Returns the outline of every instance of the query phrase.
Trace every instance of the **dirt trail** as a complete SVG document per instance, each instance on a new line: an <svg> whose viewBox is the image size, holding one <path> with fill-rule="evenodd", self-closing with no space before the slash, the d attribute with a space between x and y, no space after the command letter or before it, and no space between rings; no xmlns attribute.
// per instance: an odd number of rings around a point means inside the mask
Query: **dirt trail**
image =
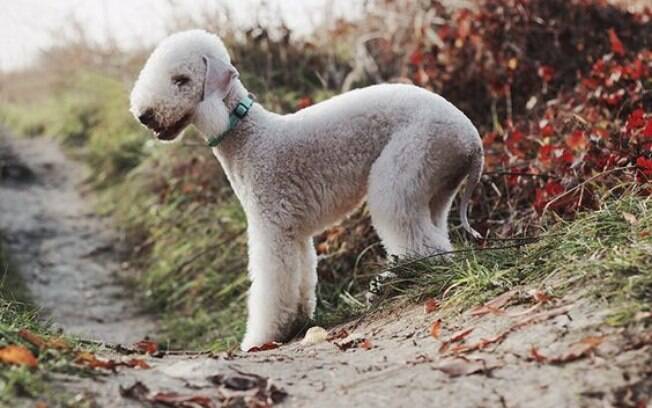
<svg viewBox="0 0 652 408"><path fill-rule="evenodd" d="M608 305L573 295L533 309L525 287L514 304L501 314L490 313L483 316L451 315L438 311L426 313L422 306L401 309L338 328L368 340L343 351L333 340L306 346L296 342L271 351L214 355L137 355L105 349L97 354L113 361L142 357L151 369L120 368L91 379L56 375L59 384L101 407L151 406L151 400L166 401L167 406L262 406L273 401L291 407L377 406L534 407L644 406L652 394L652 335L641 341L641 330L623 331L604 325ZM34 177L16 167L0 179L0 228L34 295L58 325L71 332L111 342L129 345L154 330L154 325L138 311L114 277L118 267L114 236L104 220L94 215L88 202L76 189L85 173L80 165L65 159L55 143L46 139L6 140L1 154L15 156L33 170ZM451 343L448 351L442 351L442 342L467 328L474 328L464 339ZM459 347L493 339L484 348L465 353ZM431 326L439 317L443 321L439 338L432 338Z"/></svg>
<svg viewBox="0 0 652 408"><path fill-rule="evenodd" d="M156 331L152 319L141 314L123 286L119 284L116 275L120 267L116 247L117 237L105 220L94 213L91 200L80 193L78 188L88 173L84 166L65 157L55 141L47 138L27 139L4 137L0 136L0 153L7 163L0 181L0 226L7 249L16 263L35 301L54 322L55 326L63 328L66 332L104 341L130 343Z"/></svg>

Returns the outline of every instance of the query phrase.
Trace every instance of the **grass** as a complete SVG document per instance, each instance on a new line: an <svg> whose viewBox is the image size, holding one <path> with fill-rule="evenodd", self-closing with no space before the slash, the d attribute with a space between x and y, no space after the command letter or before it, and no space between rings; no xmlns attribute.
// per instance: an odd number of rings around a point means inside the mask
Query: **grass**
<svg viewBox="0 0 652 408"><path fill-rule="evenodd" d="M62 388L52 382L54 373L85 375L89 372L73 365L74 356L71 352L52 349L39 349L19 335L20 331L26 329L43 338L62 338L75 349L80 345L73 339L54 332L48 324L39 320L37 311L30 302L28 292L17 272L12 267L5 251L0 244L0 265L3 271L3 281L0 287L0 348L10 345L18 345L28 348L38 359L38 366L34 368L0 363L0 406L32 406L34 400L40 400L55 406L86 406L84 400L76 400Z"/></svg>
<svg viewBox="0 0 652 408"><path fill-rule="evenodd" d="M522 285L549 290L556 295L562 295L569 290L580 287L589 289L588 294L609 301L612 307L609 323L619 325L630 324L638 311L650 311L652 296L652 199L639 196L635 189L616 196L604 196L604 204L599 210L580 214L577 219L570 221L555 219L537 242L517 248L480 250L471 249L459 255L450 263L421 260L405 266L400 265L389 268L399 276L384 282L381 305L400 300L412 301L431 296L444 299L444 305L455 311L479 304L511 288ZM357 312L358 306L340 311L344 316Z"/></svg>

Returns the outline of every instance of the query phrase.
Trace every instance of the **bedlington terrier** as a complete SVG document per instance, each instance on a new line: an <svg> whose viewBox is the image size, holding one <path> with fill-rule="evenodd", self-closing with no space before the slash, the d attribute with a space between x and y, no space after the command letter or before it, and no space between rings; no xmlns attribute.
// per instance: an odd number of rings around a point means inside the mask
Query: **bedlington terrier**
<svg viewBox="0 0 652 408"><path fill-rule="evenodd" d="M222 166L245 212L248 224L249 275L251 282L248 298L248 322L241 346L243 350L272 341L284 341L295 321L312 316L316 307L317 261L312 236L345 217L366 199L373 224L388 253L399 257L428 255L451 251L447 223L451 203L462 181L468 177L466 190L461 199L460 212L462 227L471 234L478 235L468 224L466 212L472 190L480 180L483 164L482 142L476 129L464 114L441 96L415 86L400 84L382 84L351 91L288 115L276 114L255 103L242 83L225 47L217 36L201 30L192 30L174 34L163 40L150 56L138 77L131 94L131 113L161 141L174 141L190 123L198 128Z"/></svg>

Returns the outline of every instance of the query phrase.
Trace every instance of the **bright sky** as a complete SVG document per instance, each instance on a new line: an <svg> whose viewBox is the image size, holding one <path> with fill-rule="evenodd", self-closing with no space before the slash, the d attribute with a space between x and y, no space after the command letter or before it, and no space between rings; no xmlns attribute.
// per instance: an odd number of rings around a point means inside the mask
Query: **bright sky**
<svg viewBox="0 0 652 408"><path fill-rule="evenodd" d="M8 70L20 68L31 63L40 50L46 48L69 33L71 21L79 21L94 40L103 40L109 32L119 45L126 46L130 44L149 45L159 40L165 33L165 28L172 16L182 14L194 15L205 9L212 10L226 6L230 8L235 19L244 24L256 17L253 13L257 4L264 0L0 0L0 70ZM305 32L322 17L324 6L330 0L267 0L285 19L290 28ZM334 5L336 15L350 16L352 0L337 0Z"/></svg>

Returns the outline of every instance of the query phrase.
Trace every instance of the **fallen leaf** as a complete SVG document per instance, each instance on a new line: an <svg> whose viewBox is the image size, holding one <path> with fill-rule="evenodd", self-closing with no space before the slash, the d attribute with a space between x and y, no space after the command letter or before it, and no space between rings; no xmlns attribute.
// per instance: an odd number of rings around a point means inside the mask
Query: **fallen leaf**
<svg viewBox="0 0 652 408"><path fill-rule="evenodd" d="M251 373L244 372L232 367L231 368L239 375L224 375L220 374L209 377L209 380L219 388L220 399L224 406L251 407L269 407L284 400L288 394L283 389L276 386L270 379Z"/></svg>
<svg viewBox="0 0 652 408"><path fill-rule="evenodd" d="M53 338L47 339L39 335L38 335L27 329L21 329L18 333L19 336L33 345L40 349L70 350L72 347L64 338L60 337Z"/></svg>
<svg viewBox="0 0 652 408"><path fill-rule="evenodd" d="M366 348L362 345L370 346L372 344L368 340L361 335L357 334L353 334L339 342L333 342L341 351L345 351L349 349L359 347L367 350L370 348Z"/></svg>
<svg viewBox="0 0 652 408"><path fill-rule="evenodd" d="M34 368L38 365L38 361L31 351L24 346L16 345L9 345L4 347L0 348L0 361L7 364L20 365L24 365L29 367Z"/></svg>
<svg viewBox="0 0 652 408"><path fill-rule="evenodd" d="M281 346L282 344L283 343L275 342L269 342L259 346L257 346L252 347L246 351L249 352L258 352L270 350L275 349Z"/></svg>
<svg viewBox="0 0 652 408"><path fill-rule="evenodd" d="M324 328L317 326L309 328L301 342L304 345L310 345L320 343L327 340L328 336L328 332Z"/></svg>
<svg viewBox="0 0 652 408"><path fill-rule="evenodd" d="M506 292L492 300L476 308L471 310L469 313L474 316L482 316L491 313L498 314L502 312L502 308L517 294L517 290L511 290Z"/></svg>
<svg viewBox="0 0 652 408"><path fill-rule="evenodd" d="M609 40L610 40L612 52L618 55L623 56L625 53L625 49L622 43L614 29L613 28L608 30Z"/></svg>
<svg viewBox="0 0 652 408"><path fill-rule="evenodd" d="M529 357L530 359L539 363L545 363L547 362L547 358L541 354L539 352L537 347L533 346L532 346L529 353Z"/></svg>
<svg viewBox="0 0 652 408"><path fill-rule="evenodd" d="M117 361L109 359L101 359L89 352L79 352L76 357L75 362L77 364L84 365L90 368L96 369L98 368L115 371L117 367L122 366L130 368L137 368L146 369L151 368L144 360L135 358L130 359L126 361Z"/></svg>
<svg viewBox="0 0 652 408"><path fill-rule="evenodd" d="M544 291L536 289L531 289L528 293L535 301L539 303L544 304L548 303L553 300L553 296L552 296Z"/></svg>
<svg viewBox="0 0 652 408"><path fill-rule="evenodd" d="M435 311L439 308L439 303L436 299L432 298L429 298L424 304L424 312L427 314L431 313Z"/></svg>
<svg viewBox="0 0 652 408"><path fill-rule="evenodd" d="M439 364L433 368L446 374L450 377L456 377L469 375L482 372L484 373L500 366L497 362L488 363L485 359L476 359L472 360L462 357L454 357L456 358L445 359Z"/></svg>
<svg viewBox="0 0 652 408"><path fill-rule="evenodd" d="M148 339L144 339L134 344L133 347L137 350L144 353L152 354L156 353L159 349L159 347L158 343Z"/></svg>
<svg viewBox="0 0 652 408"><path fill-rule="evenodd" d="M365 350L369 350L373 348L374 347L370 340L369 340L365 338L359 343L358 347L363 349Z"/></svg>
<svg viewBox="0 0 652 408"><path fill-rule="evenodd" d="M206 396L194 395L182 395L175 392L163 392L151 393L148 387L138 380L133 384L126 388L120 386L119 390L121 397L132 399L140 402L154 404L161 404L169 407L178 408L193 408L197 407L208 408L213 408L216 406L210 398Z"/></svg>
<svg viewBox="0 0 652 408"><path fill-rule="evenodd" d="M119 389L120 395L126 398L134 399L140 401L146 401L147 396L149 392L148 387L141 382L137 381L130 386L126 388L120 386Z"/></svg>
<svg viewBox="0 0 652 408"><path fill-rule="evenodd" d="M550 358L549 361L554 364L561 364L571 362L587 356L597 348L598 348L606 336L588 336L571 346L566 352L559 356L554 358Z"/></svg>
<svg viewBox="0 0 652 408"><path fill-rule="evenodd" d="M109 370L114 371L117 365L115 361L111 360L98 359L95 355L89 352L79 352L75 360L76 364L84 365L94 369L99 368L105 369Z"/></svg>
<svg viewBox="0 0 652 408"><path fill-rule="evenodd" d="M468 336L474 329L475 328L470 327L469 328L463 329L458 331L453 334L449 340L449 342L456 342L461 340Z"/></svg>
<svg viewBox="0 0 652 408"><path fill-rule="evenodd" d="M330 332L327 338L327 341L331 342L338 339L342 339L348 337L349 335L348 331L344 328L340 328L332 332Z"/></svg>
<svg viewBox="0 0 652 408"><path fill-rule="evenodd" d="M147 369L151 368L144 360L135 358L130 359L124 362L118 363L118 365L124 365L131 368L138 368Z"/></svg>
<svg viewBox="0 0 652 408"><path fill-rule="evenodd" d="M441 332L442 320L438 318L432 325L430 329L430 333L432 337L436 339L440 337Z"/></svg>
<svg viewBox="0 0 652 408"><path fill-rule="evenodd" d="M183 408L192 408L198 406L204 408L212 408L216 406L209 397L205 396L193 395L190 396L186 395L182 395L175 392L159 392L150 397L148 397L146 401L156 403L161 403L167 406Z"/></svg>

